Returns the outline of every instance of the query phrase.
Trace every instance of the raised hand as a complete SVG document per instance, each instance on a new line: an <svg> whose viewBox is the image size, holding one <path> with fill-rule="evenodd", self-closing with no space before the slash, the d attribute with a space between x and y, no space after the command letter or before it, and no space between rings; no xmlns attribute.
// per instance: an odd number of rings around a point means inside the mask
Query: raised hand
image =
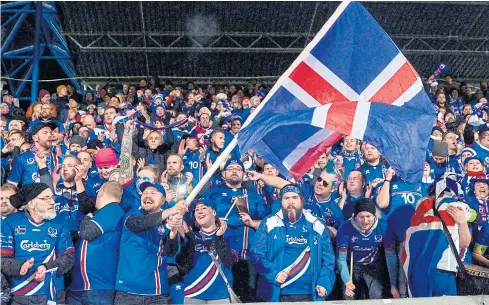
<svg viewBox="0 0 489 305"><path fill-rule="evenodd" d="M58 183L61 177L60 170L62 165L60 164L54 169L51 175L54 187L55 186L58 184Z"/></svg>
<svg viewBox="0 0 489 305"><path fill-rule="evenodd" d="M452 217L455 222L460 225L463 224L465 224L467 221L465 214L465 212L463 208L458 206L449 205L446 210L448 214Z"/></svg>
<svg viewBox="0 0 489 305"><path fill-rule="evenodd" d="M199 157L201 164L204 161L207 149L206 145L204 145L199 149L200 155L199 153Z"/></svg>
<svg viewBox="0 0 489 305"><path fill-rule="evenodd" d="M82 181L82 179L86 177L87 175L88 169L86 169L83 165L79 164L81 165L76 165L74 166L75 176L75 182Z"/></svg>
<svg viewBox="0 0 489 305"><path fill-rule="evenodd" d="M260 179L262 174L259 173L255 171L248 171L247 173L250 180L252 181L256 181Z"/></svg>
<svg viewBox="0 0 489 305"><path fill-rule="evenodd" d="M219 228L216 233L217 236L223 236L225 232L227 229L227 225L226 221L221 220L220 223Z"/></svg>
<svg viewBox="0 0 489 305"><path fill-rule="evenodd" d="M168 173L166 169L161 175L161 183L168 183Z"/></svg>
<svg viewBox="0 0 489 305"><path fill-rule="evenodd" d="M185 140L181 140L179 144L178 150L178 154L181 156L182 156L186 153L187 149L185 143L186 145L186 141Z"/></svg>
<svg viewBox="0 0 489 305"><path fill-rule="evenodd" d="M194 177L192 173L191 172L187 172L185 173L186 181L186 185L192 185L192 182Z"/></svg>
<svg viewBox="0 0 489 305"><path fill-rule="evenodd" d="M212 167L213 163L211 159L210 158L210 154L208 154L205 161L206 163L206 167L208 171L211 167Z"/></svg>
<svg viewBox="0 0 489 305"><path fill-rule="evenodd" d="M35 154L35 160L39 168L44 168L46 167L47 157L47 153L43 152L39 152Z"/></svg>
<svg viewBox="0 0 489 305"><path fill-rule="evenodd" d="M138 171L143 167L145 166L145 158L139 158L137 162L137 169Z"/></svg>

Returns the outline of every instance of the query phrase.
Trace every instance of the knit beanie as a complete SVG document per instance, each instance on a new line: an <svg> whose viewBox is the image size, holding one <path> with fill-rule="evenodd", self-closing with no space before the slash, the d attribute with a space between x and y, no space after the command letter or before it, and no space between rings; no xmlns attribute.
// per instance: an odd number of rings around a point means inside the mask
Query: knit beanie
<svg viewBox="0 0 489 305"><path fill-rule="evenodd" d="M104 167L118 165L118 162L116 152L111 148L103 148L101 149L100 149L96 156L95 161L95 163L96 167Z"/></svg>
<svg viewBox="0 0 489 305"><path fill-rule="evenodd" d="M73 144L77 144L81 146L82 147L86 146L87 140L84 138L78 135L74 135L71 139L70 141L70 145Z"/></svg>
<svg viewBox="0 0 489 305"><path fill-rule="evenodd" d="M43 89L39 91L38 98L41 99L45 96L48 95L50 95L49 91L44 89Z"/></svg>
<svg viewBox="0 0 489 305"><path fill-rule="evenodd" d="M374 203L371 199L365 198L361 199L356 203L354 210L354 216L357 216L360 212L364 212L365 211L370 213L375 216L376 212L376 208Z"/></svg>
<svg viewBox="0 0 489 305"><path fill-rule="evenodd" d="M32 183L30 184L26 184L22 186L18 192L10 197L10 201L13 207L17 209L21 208L21 207L26 205L32 200L45 190L50 187L44 183Z"/></svg>

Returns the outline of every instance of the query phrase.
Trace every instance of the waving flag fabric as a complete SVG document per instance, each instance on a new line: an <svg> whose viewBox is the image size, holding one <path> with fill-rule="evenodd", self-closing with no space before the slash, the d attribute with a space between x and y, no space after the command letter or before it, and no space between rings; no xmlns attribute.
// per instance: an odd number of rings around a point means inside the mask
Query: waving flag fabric
<svg viewBox="0 0 489 305"><path fill-rule="evenodd" d="M242 152L252 148L286 176L297 180L312 167L322 153L340 139L344 134L367 140L377 147L399 173L410 181L421 180L420 174L424 165L424 154L435 117L432 105L416 72L382 28L359 2L343 2L312 41L277 82L261 105L248 118L238 136L239 145ZM313 124L306 118L314 108L322 108L324 124ZM419 130L414 133L401 134L398 126L407 126L413 124L410 130ZM379 111L389 116L380 125L381 117L374 112ZM270 124L266 130L259 126L265 121ZM293 116L301 116L305 121L298 121ZM379 107L373 103L382 103L387 108ZM289 124L289 120L294 120L296 124ZM376 123L369 121L375 117ZM431 122L426 115L432 116ZM299 111L305 111L302 117ZM316 120L320 118L319 111Z"/></svg>

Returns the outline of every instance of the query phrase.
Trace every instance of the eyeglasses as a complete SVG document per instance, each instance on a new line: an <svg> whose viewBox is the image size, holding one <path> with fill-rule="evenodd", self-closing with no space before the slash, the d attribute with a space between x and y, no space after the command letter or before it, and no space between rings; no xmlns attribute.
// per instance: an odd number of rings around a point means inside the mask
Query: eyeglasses
<svg viewBox="0 0 489 305"><path fill-rule="evenodd" d="M362 178L358 177L350 177L346 180L353 182L358 181L363 181Z"/></svg>
<svg viewBox="0 0 489 305"><path fill-rule="evenodd" d="M321 183L322 181L322 185L325 187L328 187L329 185L329 183L320 177L318 177L317 182Z"/></svg>
<svg viewBox="0 0 489 305"><path fill-rule="evenodd" d="M46 197L38 198L38 199L43 201L45 203L50 203L54 201L55 200L55 196L50 196Z"/></svg>

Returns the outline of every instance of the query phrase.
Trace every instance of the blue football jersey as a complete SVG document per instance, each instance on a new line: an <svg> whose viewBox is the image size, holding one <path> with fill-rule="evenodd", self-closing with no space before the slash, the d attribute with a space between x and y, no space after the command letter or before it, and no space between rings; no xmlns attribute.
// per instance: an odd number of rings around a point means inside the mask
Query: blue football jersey
<svg viewBox="0 0 489 305"><path fill-rule="evenodd" d="M225 185L212 189L203 196L209 198L215 202L217 217L225 217L232 204L232 198L238 196L243 196L244 198L245 209L247 209L248 213L253 220L262 220L266 215L266 211L265 204L262 197L255 191L243 189L232 189ZM254 236L255 231L244 224L240 218L238 209L235 205L229 214L227 223L228 227L224 236L229 249L235 253L236 257L244 259L249 258L250 252L250 246Z"/></svg>
<svg viewBox="0 0 489 305"><path fill-rule="evenodd" d="M10 277L12 295L16 296L37 295L46 295L51 300L55 299L56 294L55 289L55 279L56 273L53 271L46 273L44 282L39 282L34 280L35 273L38 267L42 264L54 261L56 257L62 254L75 251L68 228L62 219L57 218L36 224L26 212L18 212L10 215L2 221L1 254L12 255L16 259L24 261L34 258L34 264L25 275L17 277Z"/></svg>
<svg viewBox="0 0 489 305"><path fill-rule="evenodd" d="M184 279L185 289L185 297L203 300L209 300L224 299L228 298L228 294L226 286L222 277L219 273L207 250L212 251L216 258L220 261L220 259L212 245L212 241L216 232L217 231L207 234L203 232L194 232L195 244L193 255L193 263L192 267L188 272ZM233 278L231 269L224 264L220 264L231 286L233 283Z"/></svg>
<svg viewBox="0 0 489 305"><path fill-rule="evenodd" d="M188 172L192 173L193 177L193 181L192 183L193 187L195 187L203 176L203 167L201 162L200 161L200 152L201 151L197 150L193 152L189 150L187 150L185 154L181 157L184 163L184 172Z"/></svg>
<svg viewBox="0 0 489 305"><path fill-rule="evenodd" d="M377 220L368 233L363 233L357 226L353 218L351 220L344 223L337 232L337 243L338 251L343 252L349 251L353 253L355 264L366 265L378 262L380 258L381 249L383 246L385 250L393 250L393 238L392 231L390 230L386 221L382 219L377 219Z"/></svg>
<svg viewBox="0 0 489 305"><path fill-rule="evenodd" d="M314 192L314 185L310 184L304 184L300 187L305 197L304 209L309 211L312 214L323 221L326 225L338 229L343 222L343 213L338 204L340 198L335 198L336 196L331 195L329 199L324 201L318 199Z"/></svg>
<svg viewBox="0 0 489 305"><path fill-rule="evenodd" d="M308 239L310 235L307 229L307 224L304 216L302 216L296 223L292 224L285 222L285 253L282 266L282 270L292 265L297 259L298 263L288 272L288 277L286 281L280 285L281 289L281 294L286 295L291 295L310 294L313 283L312 268L310 255L310 251L305 251L309 243Z"/></svg>
<svg viewBox="0 0 489 305"><path fill-rule="evenodd" d="M122 231L119 260L117 271L115 290L136 294L153 295L168 294L168 289L166 256L163 256L163 248L166 237L168 239L169 230L163 225L158 226L146 231L138 232L133 232L124 225ZM131 214L140 216L144 213L139 209L133 209L125 215L124 223Z"/></svg>
<svg viewBox="0 0 489 305"><path fill-rule="evenodd" d="M68 227L70 231L78 231L80 223L84 216L84 214L79 210L78 195L75 187L69 188L65 187L62 183L56 186L55 191L55 202L54 206L58 217L64 220Z"/></svg>
<svg viewBox="0 0 489 305"><path fill-rule="evenodd" d="M90 221L94 222L98 226L102 232L101 236L94 240L89 242L80 237L77 247L74 266L72 276L72 284L71 289L75 291L82 290L114 290L116 276L119 256L119 251L122 228L122 224L124 217L124 213L121 207L116 203L110 203L101 209L95 212L93 217Z"/></svg>
<svg viewBox="0 0 489 305"><path fill-rule="evenodd" d="M11 170L7 180L11 183L17 185L23 185L31 183L36 183L40 182L40 178L38 173L39 169L35 160L35 155L36 151L34 147L29 150L21 154L15 159ZM47 154L47 160L46 164L48 169L51 174L55 168L60 162L60 158L54 153Z"/></svg>

